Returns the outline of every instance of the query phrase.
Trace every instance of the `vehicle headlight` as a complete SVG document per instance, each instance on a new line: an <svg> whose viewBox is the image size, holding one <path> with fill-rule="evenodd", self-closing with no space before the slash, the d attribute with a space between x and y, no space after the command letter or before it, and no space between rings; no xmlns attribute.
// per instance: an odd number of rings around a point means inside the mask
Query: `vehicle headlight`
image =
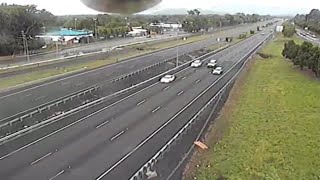
<svg viewBox="0 0 320 180"><path fill-rule="evenodd" d="M160 3L163 0L81 0L85 5L95 10L102 12L112 13L127 14L131 14L140 12L148 9Z"/></svg>

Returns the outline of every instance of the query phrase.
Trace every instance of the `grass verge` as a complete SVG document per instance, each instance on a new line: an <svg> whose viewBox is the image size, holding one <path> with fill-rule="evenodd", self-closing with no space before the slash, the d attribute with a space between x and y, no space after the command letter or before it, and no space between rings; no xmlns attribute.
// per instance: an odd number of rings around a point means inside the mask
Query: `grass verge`
<svg viewBox="0 0 320 180"><path fill-rule="evenodd" d="M267 59L257 57L250 67L237 81L223 110L221 116L216 121L213 128L209 134L206 142L210 147L207 152L197 151L189 165L188 173L185 175L185 179L211 180L220 179L232 179L255 180L274 179L303 180L320 179L320 100L320 82L296 71L292 64L281 56L283 45L289 39L280 36L275 40L268 44L261 52L273 56ZM303 42L296 40L297 44Z"/></svg>
<svg viewBox="0 0 320 180"><path fill-rule="evenodd" d="M191 37L186 40L178 40L180 41L172 40L159 43L155 43L151 44L147 43L140 45L131 46L131 48L126 50L126 53L118 53L104 60L99 60L91 61L83 63L76 64L64 67L65 68L59 68L47 70L43 70L35 71L28 73L11 77L0 79L0 90L8 88L21 84L42 79L53 76L83 69L84 67L88 70L100 67L120 61L131 58L141 55L149 53L170 47L173 47L179 44L179 45L196 42L208 38L209 35L200 35ZM143 50L137 50L137 47L143 47ZM217 46L211 49L214 50L220 47Z"/></svg>

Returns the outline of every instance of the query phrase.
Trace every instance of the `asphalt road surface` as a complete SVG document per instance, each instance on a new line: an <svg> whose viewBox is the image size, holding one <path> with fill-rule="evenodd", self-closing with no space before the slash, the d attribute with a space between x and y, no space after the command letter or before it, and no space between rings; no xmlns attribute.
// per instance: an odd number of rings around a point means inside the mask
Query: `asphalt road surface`
<svg viewBox="0 0 320 180"><path fill-rule="evenodd" d="M23 65L29 63L33 63L50 60L60 58L67 57L73 55L77 55L81 53L85 54L87 53L98 52L103 50L104 49L108 49L112 48L116 46L133 43L137 43L147 41L155 41L164 39L169 38L175 38L173 37L177 35L176 34L172 32L161 35L158 35L152 38L140 37L132 38L134 37L122 38L118 38L101 42L80 46L62 50L57 53L55 52L30 56L29 62L27 62L26 57L19 57L15 60L9 61L0 61L0 68L5 67L12 66L16 66ZM190 35L190 34L182 32L179 36L186 36Z"/></svg>
<svg viewBox="0 0 320 180"><path fill-rule="evenodd" d="M57 80L48 82L37 86L33 86L24 88L10 92L0 93L0 119L3 119L29 109L65 96L77 91L99 84L104 84L117 77L130 72L133 72L156 63L176 56L176 48L172 48L166 50L128 60L97 69L89 71ZM183 54L198 50L216 43L216 37L195 43L180 46L179 50L180 54ZM247 32L257 26L257 24L250 24L251 25L244 26L234 29L230 29L223 32L223 36L237 36L242 32ZM259 24L265 24L265 22L260 22Z"/></svg>
<svg viewBox="0 0 320 180"><path fill-rule="evenodd" d="M212 83L216 83L213 91L218 91L228 79L223 77L220 81L216 81L222 76L217 76L210 74L210 69L206 68L204 63L204 66L199 68L188 68L178 73L177 78L173 83L167 84L156 83L126 99L88 117L82 119L77 123L69 127L55 133L27 146L7 155L0 157L0 177L3 179L13 180L30 179L64 179L68 180L73 179L85 180L96 179L103 179L118 180L127 179L132 175L180 129L189 119L182 116L174 116ZM206 62L211 59L217 59L219 65L224 67L226 72L238 61L266 37L267 32L265 36L258 34L226 50L220 52L205 60ZM189 110L187 115L192 116L202 106L200 105ZM157 133L155 133L161 126L163 129ZM231 77L229 74L225 77Z"/></svg>
<svg viewBox="0 0 320 180"><path fill-rule="evenodd" d="M320 45L320 39L317 37L313 37L310 35L305 34L308 32L308 33L313 34L308 31L306 31L299 29L297 29L297 32L298 36L299 36L303 39L312 43L314 43L318 45ZM303 34L305 35L302 35Z"/></svg>

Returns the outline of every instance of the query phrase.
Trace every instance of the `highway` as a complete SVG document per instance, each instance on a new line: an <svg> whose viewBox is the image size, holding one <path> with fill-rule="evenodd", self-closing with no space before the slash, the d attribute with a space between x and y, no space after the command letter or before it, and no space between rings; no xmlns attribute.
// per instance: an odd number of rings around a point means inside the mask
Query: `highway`
<svg viewBox="0 0 320 180"><path fill-rule="evenodd" d="M318 45L320 45L320 40L319 38L315 38L310 35L305 34L307 33L307 31L301 30L302 29L297 29L297 32L298 36L305 40L315 44ZM310 31L308 31L308 33L313 34L312 33L312 32L310 33ZM302 35L303 34L305 35Z"/></svg>
<svg viewBox="0 0 320 180"><path fill-rule="evenodd" d="M40 62L55 59L62 58L70 56L75 55L90 53L102 51L105 49L110 49L117 46L129 44L134 43L140 43L148 41L157 41L165 39L174 39L176 35L177 34L171 32L162 35L158 35L154 37L150 38L142 37L133 38L135 37L121 38L117 38L100 42L79 46L74 47L62 50L58 52L53 52L42 54L29 55L29 61L28 63L26 57L22 56L23 57L17 57L16 60L4 61L0 61L0 68L2 68L12 66L17 66L32 63ZM190 34L182 32L179 36L189 36Z"/></svg>
<svg viewBox="0 0 320 180"><path fill-rule="evenodd" d="M231 69L236 63L256 46L265 39L268 33L264 36L258 34L238 44L216 54L204 61L206 62L211 59L217 59L219 64L225 68L226 76L215 76L210 74L210 70L204 66L200 68L188 68L176 74L177 80L170 84L155 83L144 89L116 103L86 117L79 119L77 123L61 129L37 141L6 155L0 156L0 176L5 179L50 179L65 180L76 179L83 180L94 179L115 179L120 180L129 178L179 130L206 102L200 102L188 109L184 108L212 84L214 84L213 93L219 91L220 89L236 71L236 68Z"/></svg>
<svg viewBox="0 0 320 180"><path fill-rule="evenodd" d="M129 72L133 72L156 63L176 56L176 48L169 49L143 56L131 59L97 69L88 71L56 80L40 84L25 87L7 92L0 93L0 119L3 119L29 109L73 93L95 85L107 84L113 79ZM216 43L216 37L195 43L180 46L179 49L180 55L198 50ZM246 26L242 26L235 29L230 29L223 32L223 36L237 36L242 32L247 32L251 29L255 28L257 24L251 24ZM258 25L266 23L267 22L259 22Z"/></svg>

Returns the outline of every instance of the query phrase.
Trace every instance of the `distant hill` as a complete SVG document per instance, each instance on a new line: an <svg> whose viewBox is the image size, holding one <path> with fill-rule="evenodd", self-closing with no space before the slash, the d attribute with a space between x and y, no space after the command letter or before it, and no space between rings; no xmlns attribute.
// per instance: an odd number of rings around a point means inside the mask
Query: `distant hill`
<svg viewBox="0 0 320 180"><path fill-rule="evenodd" d="M176 8L172 9L166 9L154 10L146 11L139 14L146 14L163 15L186 15L188 10L190 10L191 9L181 8ZM209 10L199 9L202 15L203 13L204 15L211 14L224 14L226 13L220 12Z"/></svg>

